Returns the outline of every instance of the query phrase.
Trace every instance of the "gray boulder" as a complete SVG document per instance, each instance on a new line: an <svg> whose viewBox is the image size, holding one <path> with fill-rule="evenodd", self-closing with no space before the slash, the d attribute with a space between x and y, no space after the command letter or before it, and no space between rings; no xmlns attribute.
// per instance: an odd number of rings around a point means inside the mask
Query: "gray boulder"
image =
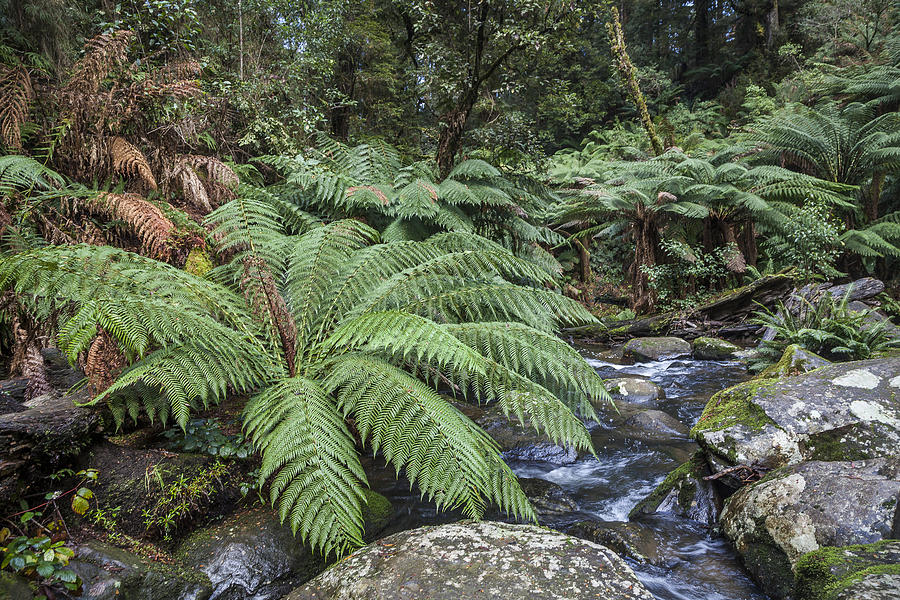
<svg viewBox="0 0 900 600"><path fill-rule="evenodd" d="M760 378L779 377L783 377L805 373L809 372L832 363L832 362L804 348L797 344L793 344L786 347L780 359L776 363L769 366L760 373Z"/></svg>
<svg viewBox="0 0 900 600"><path fill-rule="evenodd" d="M622 354L624 359L640 362L649 362L689 357L692 351L690 343L677 337L646 337L630 339L623 347Z"/></svg>
<svg viewBox="0 0 900 600"><path fill-rule="evenodd" d="M900 540L889 540L870 544L839 547L825 547L802 556L795 565L796 578L795 597L799 600L900 600Z"/></svg>
<svg viewBox="0 0 900 600"><path fill-rule="evenodd" d="M689 429L676 418L662 411L651 409L635 411L624 419L624 431L628 437L649 441L660 441L678 439L688 439ZM623 415L629 413L620 408Z"/></svg>
<svg viewBox="0 0 900 600"><path fill-rule="evenodd" d="M518 478L519 483L523 491L528 498L538 515L539 519L543 520L548 517L553 517L577 511L578 506L572 496L556 483L537 478Z"/></svg>
<svg viewBox="0 0 900 600"><path fill-rule="evenodd" d="M835 285L821 290L820 295L829 294L836 298L843 298L850 289L849 301L856 301L866 300L874 297L883 292L885 288L884 283L880 280L870 277L865 277L847 284Z"/></svg>
<svg viewBox="0 0 900 600"><path fill-rule="evenodd" d="M692 341L692 350L694 358L702 360L732 360L737 358L742 349L740 346L719 338L709 337L698 337Z"/></svg>
<svg viewBox="0 0 900 600"><path fill-rule="evenodd" d="M285 600L410 600L414 599L451 600L478 598L501 598L505 600L582 600L602 598L653 600L651 596L624 561L604 546L538 527L494 522L462 522L436 527L424 527L395 534L362 549L288 595Z"/></svg>
<svg viewBox="0 0 900 600"><path fill-rule="evenodd" d="M781 598L789 597L792 593L794 568L801 557L822 547L872 543L898 536L897 502L900 491L900 458L892 457L856 462L834 462L810 461L782 468L753 485L742 488L726 501L720 519L722 531L742 556L746 566L769 594Z"/></svg>
<svg viewBox="0 0 900 600"><path fill-rule="evenodd" d="M900 356L881 359L832 364L802 375L780 379L774 378L749 381L714 394L691 433L703 448L720 459L719 464L724 468L740 464L772 468L807 460L860 460L895 455L900 444L900 404L896 399L900 389Z"/></svg>
<svg viewBox="0 0 900 600"><path fill-rule="evenodd" d="M664 392L661 388L651 381L636 377L623 377L605 380L604 384L610 395L615 400L626 401L630 403L655 406L658 400L665 398ZM603 401L603 405L598 407L602 409L609 405Z"/></svg>
<svg viewBox="0 0 900 600"><path fill-rule="evenodd" d="M92 539L76 548L76 557L70 561L70 567L83 581L81 596L82 600L208 600L213 589L206 575L200 572L151 560Z"/></svg>

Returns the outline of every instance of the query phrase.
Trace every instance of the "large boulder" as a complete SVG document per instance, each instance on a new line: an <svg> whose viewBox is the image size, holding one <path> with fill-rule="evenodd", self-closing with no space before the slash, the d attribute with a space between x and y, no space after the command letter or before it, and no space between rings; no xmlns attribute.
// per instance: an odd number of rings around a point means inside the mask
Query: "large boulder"
<svg viewBox="0 0 900 600"><path fill-rule="evenodd" d="M483 598L562 600L582 600L602 598L621 600L652 600L651 596L624 561L604 546L538 527L494 522L463 522L435 527L424 527L395 534L364 548L291 593L284 600L411 600L415 599L448 600Z"/></svg>
<svg viewBox="0 0 900 600"><path fill-rule="evenodd" d="M870 544L839 547L825 547L805 555L798 560L795 568L796 574L795 597L799 600L900 600L900 540L888 540Z"/></svg>
<svg viewBox="0 0 900 600"><path fill-rule="evenodd" d="M677 337L644 337L631 339L623 346L622 355L623 359L641 362L647 362L667 360L689 357L692 351L690 343Z"/></svg>
<svg viewBox="0 0 900 600"><path fill-rule="evenodd" d="M70 561L70 567L82 580L83 584L80 598L84 600L208 600L213 589L206 575L197 571L152 560L98 541L93 540L76 547L76 557Z"/></svg>
<svg viewBox="0 0 900 600"><path fill-rule="evenodd" d="M551 442L532 427L526 418L525 424L520 423L514 416L506 417L499 406L495 404L478 413L473 414L475 422L490 436L497 442L507 459L529 461L539 461L562 465L575 463L579 457L578 451L572 446L562 447Z"/></svg>
<svg viewBox="0 0 900 600"><path fill-rule="evenodd" d="M702 360L732 360L738 358L739 354L742 350L740 346L719 338L709 337L698 337L691 343L694 358Z"/></svg>
<svg viewBox="0 0 900 600"><path fill-rule="evenodd" d="M790 597L793 584L793 570L800 557L821 547L871 543L900 536L897 505L900 492L900 456L855 462L833 462L811 461L781 468L755 484L742 488L726 501L720 520L723 533L733 542L749 571L760 581L767 593L780 598Z"/></svg>
<svg viewBox="0 0 900 600"><path fill-rule="evenodd" d="M629 437L646 441L662 441L682 439L688 439L690 429L674 417L665 412L653 409L646 409L634 412L625 418L623 431ZM622 414L627 414L624 409Z"/></svg>
<svg viewBox="0 0 900 600"><path fill-rule="evenodd" d="M806 460L860 460L895 455L900 444L900 404L896 399L900 389L900 356L881 359L831 364L805 374L782 379L772 378L745 382L716 394L711 398L691 434L711 455L711 463L724 469L740 463L769 469Z"/></svg>
<svg viewBox="0 0 900 600"><path fill-rule="evenodd" d="M654 491L635 506L629 514L629 519L637 519L644 515L660 513L668 513L694 520L709 525L714 525L717 521L722 501L715 487L704 478L711 473L702 452L695 452L689 460L670 473L657 487Z"/></svg>
<svg viewBox="0 0 900 600"><path fill-rule="evenodd" d="M636 377L623 377L605 380L604 384L611 397L615 400L650 406L656 406L658 400L665 398L664 391L650 380ZM598 408L603 409L609 405L604 399Z"/></svg>
<svg viewBox="0 0 900 600"><path fill-rule="evenodd" d="M573 497L558 484L538 478L518 478L521 487L541 521L576 511L579 507Z"/></svg>

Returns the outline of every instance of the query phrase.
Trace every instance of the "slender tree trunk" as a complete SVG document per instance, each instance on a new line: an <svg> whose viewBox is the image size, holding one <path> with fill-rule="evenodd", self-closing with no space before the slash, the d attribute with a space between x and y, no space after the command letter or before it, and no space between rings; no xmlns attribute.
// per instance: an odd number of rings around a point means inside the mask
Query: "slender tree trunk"
<svg viewBox="0 0 900 600"><path fill-rule="evenodd" d="M441 180L448 176L454 166L455 156L459 152L468 119L475 102L476 93L470 90L458 104L443 116L443 126L439 136L436 156L436 160Z"/></svg>
<svg viewBox="0 0 900 600"><path fill-rule="evenodd" d="M872 181L866 196L864 209L867 218L869 222L876 221L879 217L879 203L885 177L885 173L881 172L877 172L873 174Z"/></svg>
<svg viewBox="0 0 900 600"><path fill-rule="evenodd" d="M640 120L648 136L655 155L661 155L664 151L662 143L656 132L644 97L638 84L636 70L627 53L623 31L621 25L617 8L612 7L612 21L607 26L610 43L620 75L624 81L628 92L638 109Z"/></svg>
<svg viewBox="0 0 900 600"><path fill-rule="evenodd" d="M238 0L237 3L239 27L239 77L242 82L244 79L244 53L243 30L243 23L242 0Z"/></svg>
<svg viewBox="0 0 900 600"><path fill-rule="evenodd" d="M575 239L574 242L579 255L581 271L581 279L583 283L588 284L593 278L590 263L590 254L588 248L588 242L584 239Z"/></svg>
<svg viewBox="0 0 900 600"><path fill-rule="evenodd" d="M766 21L765 25L766 33L766 47L769 49L773 49L775 44L777 41L780 29L779 4L779 0L772 0L772 3L766 15Z"/></svg>
<svg viewBox="0 0 900 600"><path fill-rule="evenodd" d="M659 242L659 234L657 226L652 214L642 204L638 208L633 227L635 246L635 255L631 270L631 278L632 284L631 295L632 305L635 312L650 312L656 307L656 295L649 283L649 279L646 269L655 266L657 262L657 250Z"/></svg>
<svg viewBox="0 0 900 600"><path fill-rule="evenodd" d="M695 61L698 66L702 66L707 62L709 55L709 22L710 0L694 0L695 16Z"/></svg>

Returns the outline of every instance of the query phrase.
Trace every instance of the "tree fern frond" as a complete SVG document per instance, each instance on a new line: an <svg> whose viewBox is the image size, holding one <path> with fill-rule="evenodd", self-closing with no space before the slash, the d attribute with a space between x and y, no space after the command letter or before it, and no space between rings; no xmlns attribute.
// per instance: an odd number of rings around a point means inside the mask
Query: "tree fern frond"
<svg viewBox="0 0 900 600"><path fill-rule="evenodd" d="M314 548L326 555L333 553L340 555L362 544L363 519L361 506L366 502L361 487L367 482L352 439L343 418L326 392L316 381L297 377L279 381L251 399L245 410L246 429L263 456L260 474L261 483L271 479L270 495L273 504L277 504L280 516Z"/></svg>

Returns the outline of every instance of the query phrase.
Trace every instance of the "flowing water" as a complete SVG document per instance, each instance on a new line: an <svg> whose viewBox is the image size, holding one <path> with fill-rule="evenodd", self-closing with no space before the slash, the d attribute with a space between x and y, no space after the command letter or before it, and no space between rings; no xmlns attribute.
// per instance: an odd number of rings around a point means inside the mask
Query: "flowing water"
<svg viewBox="0 0 900 600"><path fill-rule="evenodd" d="M669 472L685 461L697 447L685 440L653 442L632 439L609 423L592 424L592 437L599 460L589 456L563 466L540 462L508 461L518 476L544 479L560 485L576 500L579 509L541 522L559 529L579 520L627 521L629 511L661 482ZM657 515L640 520L640 524L652 530L659 545L658 551L663 567L629 561L641 581L659 600L762 600L766 599L741 568L736 555L727 542L696 522L668 515ZM579 350L603 378L634 375L650 379L665 390L666 398L658 402L658 408L676 417L687 426L692 426L699 417L709 397L717 391L747 378L743 365L730 362L684 360L621 365L614 361L612 351L582 345ZM385 479L371 482L376 489L392 499L401 516L391 527L392 531L459 519L458 515L435 513L432 507L407 488Z"/></svg>

